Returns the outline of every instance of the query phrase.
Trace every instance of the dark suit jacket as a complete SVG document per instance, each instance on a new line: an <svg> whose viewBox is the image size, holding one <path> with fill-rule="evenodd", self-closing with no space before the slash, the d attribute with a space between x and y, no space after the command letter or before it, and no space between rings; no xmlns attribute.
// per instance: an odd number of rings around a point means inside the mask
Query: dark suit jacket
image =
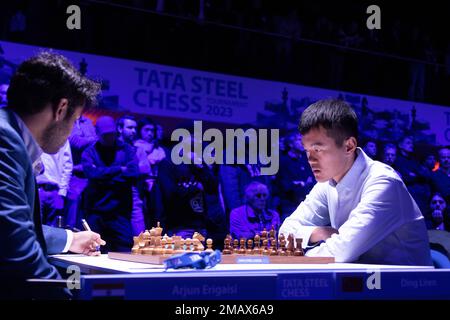
<svg viewBox="0 0 450 320"><path fill-rule="evenodd" d="M36 189L31 160L28 154L15 117L13 113L7 109L0 109L0 280L9 282L12 288L16 288L26 279L32 278L55 279L61 278L58 272L46 259L45 246L49 254L59 253L63 250L67 240L67 235L65 230L35 224L36 218L33 214L41 214L34 209ZM11 292L5 292L7 286L0 286L0 296L11 297Z"/></svg>

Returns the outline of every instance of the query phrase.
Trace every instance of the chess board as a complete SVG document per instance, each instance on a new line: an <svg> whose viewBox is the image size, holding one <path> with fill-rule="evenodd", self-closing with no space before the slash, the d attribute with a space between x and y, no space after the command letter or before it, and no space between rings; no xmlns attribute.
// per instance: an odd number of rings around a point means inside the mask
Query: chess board
<svg viewBox="0 0 450 320"><path fill-rule="evenodd" d="M317 257L295 256L279 256L257 255L251 255L233 254L227 255L223 254L222 256L221 263L226 264L233 264L246 263L255 264L259 263L264 264L323 264L334 263L335 261L333 257ZM148 255L117 252L109 252L108 257L112 259L120 260L143 263L163 265L164 260L169 258L173 255Z"/></svg>
<svg viewBox="0 0 450 320"><path fill-rule="evenodd" d="M222 253L221 263L226 264L236 264L240 263L255 264L262 264L266 263L275 264L321 264L334 263L334 257L306 257L302 248L302 239L295 239L293 234L289 234L287 238L281 233L277 238L274 226L269 232L264 228L261 234L257 233L254 238L247 239L243 238L238 239L234 239L229 235L225 238ZM174 235L172 236L162 235L163 230L158 222L156 227L143 231L137 236L133 237L134 243L130 253L109 252L108 257L112 259L151 264L163 265L165 260L176 254L191 252L213 251L213 243L212 239L205 239L200 233L195 232L191 238L184 238Z"/></svg>

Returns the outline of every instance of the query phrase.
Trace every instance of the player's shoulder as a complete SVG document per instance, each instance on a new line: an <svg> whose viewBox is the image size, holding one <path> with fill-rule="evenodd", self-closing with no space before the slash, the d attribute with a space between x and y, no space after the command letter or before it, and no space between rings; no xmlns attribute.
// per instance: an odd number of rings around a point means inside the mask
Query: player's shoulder
<svg viewBox="0 0 450 320"><path fill-rule="evenodd" d="M386 164L376 160L373 160L369 163L368 168L368 172L367 176L368 180L386 180L394 182L400 182L402 181L400 177L396 171L390 166Z"/></svg>

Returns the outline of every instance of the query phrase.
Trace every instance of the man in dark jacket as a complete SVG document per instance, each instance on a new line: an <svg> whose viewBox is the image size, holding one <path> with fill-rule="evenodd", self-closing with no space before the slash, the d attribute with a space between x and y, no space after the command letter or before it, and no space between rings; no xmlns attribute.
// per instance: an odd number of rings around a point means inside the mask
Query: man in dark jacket
<svg viewBox="0 0 450 320"><path fill-rule="evenodd" d="M97 119L96 128L99 139L96 143L85 150L82 155L82 161L83 169L88 180L88 185L85 190L84 205L85 213L93 231L101 232L107 243L103 251L130 251L132 246L131 216L132 204L132 187L135 183L139 173L136 155L133 147L118 140L116 134L116 128L114 119L108 116L104 116Z"/></svg>

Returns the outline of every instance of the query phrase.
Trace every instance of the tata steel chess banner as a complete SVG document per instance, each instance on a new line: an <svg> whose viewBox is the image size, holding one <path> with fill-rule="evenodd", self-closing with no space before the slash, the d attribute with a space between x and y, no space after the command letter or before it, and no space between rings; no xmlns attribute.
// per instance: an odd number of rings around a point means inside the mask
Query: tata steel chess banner
<svg viewBox="0 0 450 320"><path fill-rule="evenodd" d="M68 57L84 72L90 77L102 81L103 92L100 107L110 110L177 118L201 120L235 124L250 124L262 127L288 129L296 127L302 111L310 104L319 99L330 97L336 98L341 97L352 104L359 116L362 137L383 141L395 141L407 133L413 133L417 142L439 145L450 145L450 108L442 106L370 96L278 82L261 80L142 62L60 50L54 50ZM34 46L22 45L6 42L0 42L4 53L0 57L1 61L0 80L9 77L19 63L42 49Z"/></svg>

